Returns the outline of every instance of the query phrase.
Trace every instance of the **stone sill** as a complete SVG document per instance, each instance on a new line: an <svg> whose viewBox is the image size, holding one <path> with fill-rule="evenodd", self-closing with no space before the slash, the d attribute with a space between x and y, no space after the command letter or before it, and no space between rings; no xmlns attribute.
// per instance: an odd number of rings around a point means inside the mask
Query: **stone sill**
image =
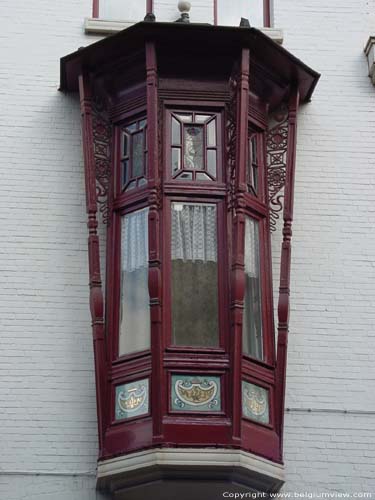
<svg viewBox="0 0 375 500"><path fill-rule="evenodd" d="M84 25L84 29L86 34L93 34L104 35L113 34L123 30L131 26L137 22L133 21L119 21L109 20L94 18L85 18ZM283 42L283 30L274 28L261 28L260 31L269 36L273 40L281 45Z"/></svg>

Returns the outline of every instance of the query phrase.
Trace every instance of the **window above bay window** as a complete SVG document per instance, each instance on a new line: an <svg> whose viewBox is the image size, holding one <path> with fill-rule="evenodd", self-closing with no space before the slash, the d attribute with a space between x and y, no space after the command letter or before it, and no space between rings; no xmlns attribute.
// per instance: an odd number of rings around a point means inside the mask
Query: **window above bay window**
<svg viewBox="0 0 375 500"><path fill-rule="evenodd" d="M195 23L204 23L233 26L239 26L241 17L249 19L251 26L258 27L269 27L271 24L271 4L272 0L234 0L230 2L227 0L191 0L190 22ZM156 17L156 21L163 22L175 22L179 17L178 4L178 0L93 0L93 19L125 23L124 27L144 20L145 15L152 12ZM114 28L108 31L117 31Z"/></svg>

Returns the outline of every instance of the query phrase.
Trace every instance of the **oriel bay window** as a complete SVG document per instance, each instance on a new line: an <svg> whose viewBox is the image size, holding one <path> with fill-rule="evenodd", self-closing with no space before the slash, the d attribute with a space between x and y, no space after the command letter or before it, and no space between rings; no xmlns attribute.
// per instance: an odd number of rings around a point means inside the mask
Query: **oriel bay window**
<svg viewBox="0 0 375 500"><path fill-rule="evenodd" d="M204 497L213 500L223 488L223 481L242 486L261 493L278 491L283 484L282 445L288 326L297 105L310 99L319 75L255 28L232 28L200 24L144 22L62 58L61 90L80 90L89 236L90 303L94 345L99 437L98 485L119 500L148 497L189 499L202 497L202 481L206 484ZM283 221L276 351L272 281L271 232L282 212ZM98 227L102 220L107 224L105 261L106 287L102 287Z"/></svg>

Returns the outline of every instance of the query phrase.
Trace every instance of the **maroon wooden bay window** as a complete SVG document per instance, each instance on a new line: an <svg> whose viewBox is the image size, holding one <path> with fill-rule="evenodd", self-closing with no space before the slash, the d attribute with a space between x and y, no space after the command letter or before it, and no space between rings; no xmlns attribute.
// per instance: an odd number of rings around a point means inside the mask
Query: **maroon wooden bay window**
<svg viewBox="0 0 375 500"><path fill-rule="evenodd" d="M256 29L210 27L205 25L142 23L62 59L62 89L74 90L79 80L83 126L89 235L90 297L94 336L99 430L99 486L119 492L121 488L142 488L142 475L151 473L150 465L138 462L146 453L201 453L207 480L217 481L218 467L207 456L207 449L232 457L219 468L222 480L235 481L259 491L277 491L283 480L275 473L258 474L246 460L265 459L270 467L281 467L289 297L290 249L295 159L296 112L299 100L308 101L319 76ZM276 353L271 258L271 231L275 226L283 187L284 201L277 349ZM106 274L105 298L101 286L97 213L100 208L107 225ZM152 478L172 478L181 465L158 464L154 455ZM137 474L111 471L122 457L129 462ZM193 478L200 466L185 464L182 469Z"/></svg>

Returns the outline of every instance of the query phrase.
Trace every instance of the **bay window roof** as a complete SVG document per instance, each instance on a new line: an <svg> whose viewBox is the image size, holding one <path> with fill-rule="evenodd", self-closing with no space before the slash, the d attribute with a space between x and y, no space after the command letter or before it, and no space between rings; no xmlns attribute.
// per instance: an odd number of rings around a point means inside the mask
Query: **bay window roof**
<svg viewBox="0 0 375 500"><path fill-rule="evenodd" d="M219 64L221 72L224 66L228 65L228 77L232 68L233 55L242 47L249 47L252 62L250 72L250 86L256 87L256 93L270 102L272 107L277 106L288 94L291 84L297 85L301 102L309 101L320 75L266 35L256 28L217 26L203 24L140 22L124 30L61 58L60 91L78 91L78 77L83 68L94 72L119 59L130 57L144 58L144 53L140 51L148 39L156 40L158 46L165 46L168 51L180 54L182 59L189 53L189 64L196 62L201 58L208 57L212 65L206 69L213 73ZM163 64L169 64L166 59Z"/></svg>

